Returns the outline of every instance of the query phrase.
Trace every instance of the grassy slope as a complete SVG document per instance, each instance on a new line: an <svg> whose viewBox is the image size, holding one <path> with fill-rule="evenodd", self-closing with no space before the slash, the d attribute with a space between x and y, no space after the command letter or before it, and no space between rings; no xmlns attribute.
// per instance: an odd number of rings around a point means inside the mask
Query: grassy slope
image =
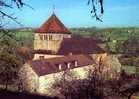
<svg viewBox="0 0 139 99"><path fill-rule="evenodd" d="M135 66L133 66L123 65L122 68L123 69L129 74L133 74L136 73L136 69Z"/></svg>
<svg viewBox="0 0 139 99"><path fill-rule="evenodd" d="M107 28L103 29L95 28L72 28L70 29L73 34L74 35L89 36L100 37L104 36L102 37L106 38L110 37L111 40L124 40L128 39L128 37L132 34L134 34L139 37L139 28ZM33 35L34 35L33 31L17 31L19 30L15 31L16 33L17 38L32 38L33 40Z"/></svg>
<svg viewBox="0 0 139 99"><path fill-rule="evenodd" d="M16 37L19 38L33 38L34 33L33 32L23 31L17 31L16 33Z"/></svg>
<svg viewBox="0 0 139 99"><path fill-rule="evenodd" d="M16 37L20 45L23 46L31 48L33 48L33 45L34 33L30 31L16 31Z"/></svg>

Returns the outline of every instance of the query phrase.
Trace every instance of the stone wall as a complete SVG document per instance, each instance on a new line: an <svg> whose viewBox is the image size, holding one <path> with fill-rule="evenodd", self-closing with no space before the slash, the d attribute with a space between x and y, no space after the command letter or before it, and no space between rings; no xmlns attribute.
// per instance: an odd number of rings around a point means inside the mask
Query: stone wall
<svg viewBox="0 0 139 99"><path fill-rule="evenodd" d="M30 65L26 63L22 68L19 73L24 86L25 90L32 92L37 92L41 94L45 94L50 95L55 91L52 87L52 85L62 78L64 73L65 76L65 73L68 74L67 79L71 80L74 79L82 79L87 78L88 75L90 71L93 71L96 66L97 68L97 66L93 64L88 66L79 67L65 71L63 71L56 73L46 75L38 77L36 73L33 70ZM121 65L117 57L113 55L109 55L105 53L106 54L101 54L91 55L98 65L100 63L98 63L101 57L101 60L103 68L103 75L108 78L114 78L118 76L120 74L121 70Z"/></svg>
<svg viewBox="0 0 139 99"><path fill-rule="evenodd" d="M72 80L70 81L77 79L83 79L87 78L88 74L89 76L90 71L93 71L95 67L95 65L91 64L93 65L83 66L85 67L80 67L69 70L56 73L45 75L46 76L41 76L39 79L39 87L38 92L42 94L53 95L51 96L58 94L58 92L54 89L53 88L53 84L54 84L61 79L63 79L64 76L66 78L64 79Z"/></svg>
<svg viewBox="0 0 139 99"><path fill-rule="evenodd" d="M41 33L37 33L35 34L34 43L34 49L37 50L41 49L44 50L50 50L54 52L57 52L60 47L61 41L62 43L63 38L71 38L71 35L69 34L56 34L52 33L54 34L50 33L52 34L49 33L45 34L47 33L42 34L44 33L39 34Z"/></svg>

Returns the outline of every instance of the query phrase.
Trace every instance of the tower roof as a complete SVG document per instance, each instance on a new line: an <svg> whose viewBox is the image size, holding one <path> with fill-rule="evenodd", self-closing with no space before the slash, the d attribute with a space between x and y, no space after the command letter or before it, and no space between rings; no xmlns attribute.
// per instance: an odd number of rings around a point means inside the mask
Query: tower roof
<svg viewBox="0 0 139 99"><path fill-rule="evenodd" d="M65 34L70 34L71 33L64 25L58 18L54 13L53 13L51 17L39 28L36 30L36 33L59 33L62 34L60 33Z"/></svg>

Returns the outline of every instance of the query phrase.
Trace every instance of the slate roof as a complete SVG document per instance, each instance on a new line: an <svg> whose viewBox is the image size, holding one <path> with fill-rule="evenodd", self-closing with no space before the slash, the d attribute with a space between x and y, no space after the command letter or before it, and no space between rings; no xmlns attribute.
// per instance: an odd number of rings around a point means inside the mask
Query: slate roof
<svg viewBox="0 0 139 99"><path fill-rule="evenodd" d="M57 53L55 53L55 55L68 55L69 53L76 54L94 54L103 53L105 52L102 48L97 45L97 44L101 42L102 41L98 41L93 38L65 38L62 42L59 49ZM40 50L33 50L33 54L50 54L50 55L54 54L52 51L45 49L47 50L38 49Z"/></svg>
<svg viewBox="0 0 139 99"><path fill-rule="evenodd" d="M97 41L91 38L65 38L61 44L60 46L61 46L57 54L60 54L65 55L70 53L77 54L93 54L104 53L105 51L97 45Z"/></svg>
<svg viewBox="0 0 139 99"><path fill-rule="evenodd" d="M41 27L36 30L36 33L59 33L62 34L60 33L65 34L71 34L71 33L64 25L58 18L55 14L52 14L52 15Z"/></svg>
<svg viewBox="0 0 139 99"><path fill-rule="evenodd" d="M70 69L76 68L79 67L87 66L88 65L95 64L95 62L89 57L85 55L70 55L66 56L54 58L39 60L35 60L30 63L31 65L31 66L38 76L43 76L48 74L55 73L66 70L67 68L67 63L71 63L71 65ZM76 67L73 64L74 61L77 61L78 62L78 66ZM59 64L63 65L62 66L62 70L59 70Z"/></svg>

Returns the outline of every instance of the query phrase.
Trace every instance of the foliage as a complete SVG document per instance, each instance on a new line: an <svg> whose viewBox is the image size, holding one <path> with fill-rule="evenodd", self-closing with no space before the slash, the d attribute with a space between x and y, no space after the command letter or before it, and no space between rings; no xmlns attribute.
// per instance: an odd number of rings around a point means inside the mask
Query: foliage
<svg viewBox="0 0 139 99"><path fill-rule="evenodd" d="M139 38L139 28L134 27L124 28L99 28L93 27L91 28L72 28L71 30L73 33L74 34L87 37L90 36L88 37L92 37L100 39L103 41L106 41L106 43L110 51L116 53L121 53L126 52L123 50L127 50L130 49L128 50L133 51L133 49L131 48L136 47L137 50L139 47L137 46L136 46L138 42L137 43L136 39ZM126 48L123 47L123 43L124 44L127 46L125 46ZM133 46L132 44L133 42ZM126 45L127 43L128 45ZM131 43L128 43L129 42Z"/></svg>
<svg viewBox="0 0 139 99"><path fill-rule="evenodd" d="M120 52L124 53L123 54L120 58L121 59L121 63L125 65L129 65L138 66L139 62L139 47L138 43L139 45L138 35L133 35L135 36L130 36L130 38L129 38L120 45L117 47L120 48Z"/></svg>
<svg viewBox="0 0 139 99"><path fill-rule="evenodd" d="M89 73L87 73L87 77L83 79L80 79L80 76L79 78L75 76L73 71L72 73L70 70L65 72L62 76L62 79L58 80L53 86L55 89L59 89L60 93L66 98L64 99L103 99L104 95L104 84L105 80L103 74L103 69L101 57L98 61L98 63L95 67L94 69L89 68L91 69L85 70Z"/></svg>
<svg viewBox="0 0 139 99"><path fill-rule="evenodd" d="M131 56L125 55L129 57L125 57L123 54L119 59L121 63L121 64L125 65L134 66L138 66L139 62L139 57L138 56L134 56L133 54L133 56L129 55Z"/></svg>
<svg viewBox="0 0 139 99"><path fill-rule="evenodd" d="M92 74L92 76L87 77L89 78L83 79L76 79L70 80L62 79L54 84L54 86L53 84L54 88L59 89L60 93L66 98L64 99L102 99L104 90L103 89L103 80L96 74Z"/></svg>
<svg viewBox="0 0 139 99"><path fill-rule="evenodd" d="M0 94L0 99L59 99L57 97L53 97L40 95L36 94L38 95L35 94L27 93L24 92L20 93L22 92L17 92L5 91L1 91Z"/></svg>
<svg viewBox="0 0 139 99"><path fill-rule="evenodd" d="M1 40L0 38L0 47L1 45L0 52L0 80L1 80L0 82L5 85L5 89L7 89L7 86L12 83L15 83L18 78L18 71L20 68L22 64L20 61L20 59L17 55L16 57L15 49L17 46L14 40L13 40L9 37L8 36L4 36Z"/></svg>
<svg viewBox="0 0 139 99"><path fill-rule="evenodd" d="M136 74L136 67L135 66L123 65L122 68L128 75Z"/></svg>
<svg viewBox="0 0 139 99"><path fill-rule="evenodd" d="M124 71L121 72L121 76L117 79L104 79L100 77L102 76L94 73L92 74L87 78L85 79L75 79L71 81L65 80L62 79L53 86L56 87L65 97L65 99L104 99L104 96L107 99L109 99L108 97L112 97L110 99L113 99L113 97L120 97L116 99L122 99L126 98L131 99L131 96L136 93L139 92L139 79L134 76L130 75L132 76L127 75Z"/></svg>
<svg viewBox="0 0 139 99"><path fill-rule="evenodd" d="M122 48L124 53L127 54L125 53L129 54L127 53L131 54L135 54L138 55L139 53L139 44L138 46L139 42L139 41L137 37L136 38L137 35L133 37L131 37L127 40L121 45Z"/></svg>
<svg viewBox="0 0 139 99"><path fill-rule="evenodd" d="M20 31L15 31L15 36L18 43L22 48L24 46L29 48L33 48L33 42L34 38L33 40L34 36L34 33L29 31L28 32Z"/></svg>
<svg viewBox="0 0 139 99"><path fill-rule="evenodd" d="M123 70L121 73L121 77L116 81L115 82L115 86L114 84L113 89L116 89L117 90L116 93L121 96L126 97L128 98L126 99L131 99L132 95L139 92L139 78L137 77L134 76L136 75L129 75L131 76L127 75Z"/></svg>

